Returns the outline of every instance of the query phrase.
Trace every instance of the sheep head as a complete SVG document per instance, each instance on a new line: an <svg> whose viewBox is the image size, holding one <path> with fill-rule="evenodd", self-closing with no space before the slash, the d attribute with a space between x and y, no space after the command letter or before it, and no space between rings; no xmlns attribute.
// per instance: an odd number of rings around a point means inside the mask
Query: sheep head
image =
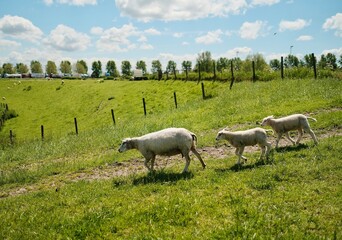
<svg viewBox="0 0 342 240"><path fill-rule="evenodd" d="M271 119L275 119L274 118L273 114L272 116L269 116L263 119L261 125L262 126L271 125L269 123Z"/></svg>
<svg viewBox="0 0 342 240"><path fill-rule="evenodd" d="M118 150L120 153L123 152L124 152L133 148L133 146L132 142L130 138L127 138L123 140Z"/></svg>

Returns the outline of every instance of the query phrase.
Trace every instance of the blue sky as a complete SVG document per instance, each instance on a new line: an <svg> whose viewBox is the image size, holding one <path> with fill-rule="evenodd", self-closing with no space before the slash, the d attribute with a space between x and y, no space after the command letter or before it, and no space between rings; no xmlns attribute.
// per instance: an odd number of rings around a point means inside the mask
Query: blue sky
<svg viewBox="0 0 342 240"><path fill-rule="evenodd" d="M92 62L99 59L104 66L108 60L114 60L119 68L123 60L129 60L134 67L138 60L145 60L149 72L152 60L160 60L164 69L170 59L177 63L177 68L181 68L181 61L190 60L195 64L198 54L204 51L210 51L214 59L221 57L233 58L237 56L243 59L250 54L261 53L267 61L291 53L301 58L306 54L314 53L318 56L330 52L339 57L342 53L342 0L171 0L167 1L147 0L0 0L0 64L8 62L15 64L21 62L29 64L31 60L39 60L44 66L48 60L55 61L58 67L61 60L68 60L75 64L77 60L85 60L90 68Z"/></svg>

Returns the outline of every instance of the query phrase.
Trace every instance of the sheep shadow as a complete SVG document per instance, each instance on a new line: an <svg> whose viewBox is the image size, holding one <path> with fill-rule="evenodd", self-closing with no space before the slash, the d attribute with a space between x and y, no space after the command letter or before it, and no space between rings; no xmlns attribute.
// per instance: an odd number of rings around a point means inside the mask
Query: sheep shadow
<svg viewBox="0 0 342 240"><path fill-rule="evenodd" d="M279 147L274 150L277 152L291 152L298 151L309 148L309 146L305 144L300 143L297 145L291 145L287 146Z"/></svg>
<svg viewBox="0 0 342 240"><path fill-rule="evenodd" d="M219 169L214 170L217 172L225 172L230 171L237 172L250 169L256 168L268 165L272 165L274 162L274 153L273 149L272 149L268 157L268 159L257 160L256 162L249 164L246 162L243 164L235 164L229 168Z"/></svg>
<svg viewBox="0 0 342 240"><path fill-rule="evenodd" d="M171 183L186 179L191 179L194 177L193 173L189 172L185 173L172 173L163 171L160 171L156 172L151 172L144 176L138 177L133 179L132 184L135 185L141 185L155 183Z"/></svg>

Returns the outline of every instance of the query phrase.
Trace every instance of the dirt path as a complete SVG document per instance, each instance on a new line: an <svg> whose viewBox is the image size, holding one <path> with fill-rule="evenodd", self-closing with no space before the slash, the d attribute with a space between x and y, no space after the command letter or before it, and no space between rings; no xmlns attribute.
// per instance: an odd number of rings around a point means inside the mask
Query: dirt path
<svg viewBox="0 0 342 240"><path fill-rule="evenodd" d="M123 162L116 162L97 167L92 169L88 169L83 172L77 172L47 177L37 183L27 186L10 189L5 192L0 192L0 198L19 195L40 190L54 189L57 191L63 186L69 182L75 182L83 180L90 181L111 179L115 177L123 177L134 174L142 173L143 172L148 172L143 163L143 157L137 159L133 159ZM235 149L227 144L226 142L221 142L215 146L211 146L200 148L198 150L204 160L207 159L224 159L234 155ZM157 160L155 163L155 168L157 171L162 169L169 168L176 165L183 167L186 162L178 154L177 156L167 157L163 157L157 156ZM342 128L338 127L332 131L320 134L316 133L318 139L322 139L334 136L342 136ZM252 146L250 147L246 147L244 153L255 153L259 154L260 150L258 146ZM301 143L310 143L312 140L308 134L304 134ZM283 138L279 143L279 147L291 146L290 142L289 142ZM190 165L190 169L193 164L199 164L199 162L193 154L191 154L192 163ZM269 139L274 147L275 144L275 137L270 136Z"/></svg>

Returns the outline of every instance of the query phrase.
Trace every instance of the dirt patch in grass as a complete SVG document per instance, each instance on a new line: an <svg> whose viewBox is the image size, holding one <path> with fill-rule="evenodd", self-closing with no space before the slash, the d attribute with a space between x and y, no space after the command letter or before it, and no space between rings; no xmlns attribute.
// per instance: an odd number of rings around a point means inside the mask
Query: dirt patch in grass
<svg viewBox="0 0 342 240"><path fill-rule="evenodd" d="M144 159L142 157L122 162L115 162L97 167L92 169L88 169L81 172L76 172L65 174L61 174L50 176L35 184L28 186L22 186L10 189L0 193L0 198L19 195L42 190L53 190L57 191L65 185L71 182L84 181L109 180L118 177L123 177L144 172L148 173L144 165ZM206 146L202 148L198 148L198 150L204 160L209 159L214 159L221 160L233 157L236 162L235 153L235 148L231 146L226 142L222 141L213 146ZM168 157L157 156L155 164L155 170L158 171L176 166L182 171L186 161L179 155L176 156ZM317 138L320 139L328 138L334 136L342 136L341 126L329 131L330 132L322 132L316 131ZM248 155L254 153L260 154L260 148L257 146L249 146L245 148L244 155ZM191 152L190 156L192 160L189 167L190 171L195 166L200 168L200 164L197 158ZM291 142L284 138L280 140L279 145L280 149L291 146ZM301 143L310 143L312 140L309 134L304 134ZM273 147L275 144L275 136L269 136L269 140ZM248 162L247 164L255 161L260 156L253 156ZM297 133L292 133L292 137L296 139Z"/></svg>

